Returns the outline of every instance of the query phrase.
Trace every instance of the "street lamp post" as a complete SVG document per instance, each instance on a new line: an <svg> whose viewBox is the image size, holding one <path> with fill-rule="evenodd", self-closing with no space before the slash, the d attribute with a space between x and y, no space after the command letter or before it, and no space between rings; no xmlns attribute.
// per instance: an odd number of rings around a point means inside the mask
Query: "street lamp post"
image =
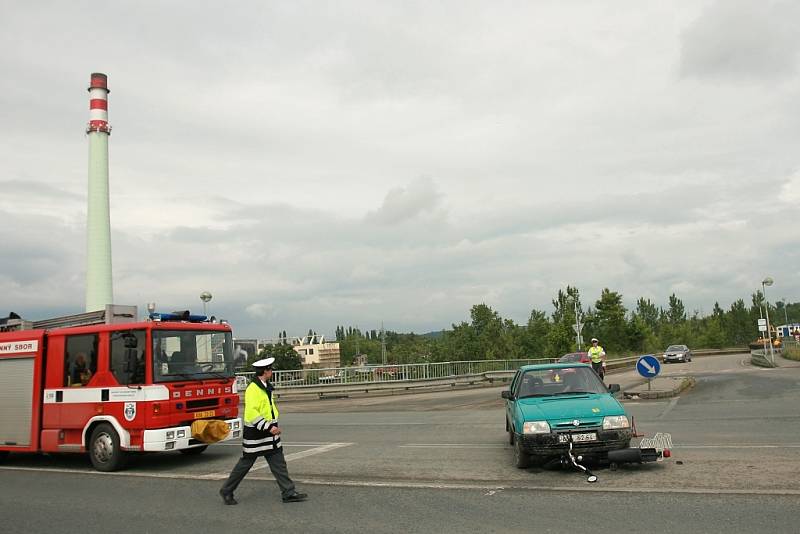
<svg viewBox="0 0 800 534"><path fill-rule="evenodd" d="M209 291L204 291L200 294L200 298L203 303L203 313L206 317L207 315L207 303L212 300L212 295Z"/></svg>
<svg viewBox="0 0 800 534"><path fill-rule="evenodd" d="M573 303L574 307L575 317L575 329L576 335L577 349L580 353L581 349L581 342L582 338L581 333L581 328L582 326L579 321L578 308L578 303L576 298L571 295L566 299L566 304Z"/></svg>
<svg viewBox="0 0 800 534"><path fill-rule="evenodd" d="M767 322L767 328L768 340L770 348L770 354L773 365L774 363L774 352L771 339L770 324L769 316L768 311L768 301L766 297L765 287L773 285L774 281L771 277L767 276L762 281L762 290L764 295L766 320Z"/></svg>
<svg viewBox="0 0 800 534"><path fill-rule="evenodd" d="M787 331L786 335L788 336L789 334L789 325L787 309L787 302L786 297L783 297L783 305L785 317L785 323Z"/></svg>

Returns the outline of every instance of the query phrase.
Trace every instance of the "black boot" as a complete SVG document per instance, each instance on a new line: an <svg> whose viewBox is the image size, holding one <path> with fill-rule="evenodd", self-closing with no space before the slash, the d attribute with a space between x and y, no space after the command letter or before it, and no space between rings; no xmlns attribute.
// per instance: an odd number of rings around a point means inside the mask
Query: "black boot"
<svg viewBox="0 0 800 534"><path fill-rule="evenodd" d="M284 503L305 501L308 497L308 495L304 493L295 493L287 497L283 497L282 499Z"/></svg>
<svg viewBox="0 0 800 534"><path fill-rule="evenodd" d="M227 494L220 490L219 493L222 498L225 505L237 505L238 503L235 499L232 493L231 494Z"/></svg>

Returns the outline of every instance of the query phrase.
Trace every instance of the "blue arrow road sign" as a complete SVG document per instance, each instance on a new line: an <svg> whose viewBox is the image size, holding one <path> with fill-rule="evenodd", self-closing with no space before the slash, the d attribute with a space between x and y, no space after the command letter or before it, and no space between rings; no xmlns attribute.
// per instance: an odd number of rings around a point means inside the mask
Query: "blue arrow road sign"
<svg viewBox="0 0 800 534"><path fill-rule="evenodd" d="M636 365L637 370L642 377L649 378L654 378L659 374L661 366L656 357L652 355L644 355L639 358Z"/></svg>

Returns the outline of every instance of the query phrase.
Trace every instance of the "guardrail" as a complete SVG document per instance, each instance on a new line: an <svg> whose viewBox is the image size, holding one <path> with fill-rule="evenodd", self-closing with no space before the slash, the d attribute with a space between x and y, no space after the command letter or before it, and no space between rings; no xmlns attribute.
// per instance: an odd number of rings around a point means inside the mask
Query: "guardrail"
<svg viewBox="0 0 800 534"><path fill-rule="evenodd" d="M485 360L428 363L327 368L323 369L283 370L274 371L273 380L279 395L310 394L319 396L357 392L397 390L474 384L484 382L492 383L510 380L518 368L524 365L555 362L550 357L537 359ZM612 372L634 366L640 355L607 360L607 370ZM692 355L697 357L743 353L748 351L742 348L694 350ZM239 381L239 391L243 392L253 373L236 373Z"/></svg>
<svg viewBox="0 0 800 534"><path fill-rule="evenodd" d="M357 367L344 367L317 369L289 370L274 371L272 381L284 393L323 388L327 391L340 390L392 389L386 385L399 385L404 388L413 387L417 382L429 385L451 383L455 380L494 380L496 373L514 373L520 366L538 363L550 363L552 359L540 358L538 359L503 360L484 360L388 365L376 365ZM249 382L254 373L238 373L241 386Z"/></svg>

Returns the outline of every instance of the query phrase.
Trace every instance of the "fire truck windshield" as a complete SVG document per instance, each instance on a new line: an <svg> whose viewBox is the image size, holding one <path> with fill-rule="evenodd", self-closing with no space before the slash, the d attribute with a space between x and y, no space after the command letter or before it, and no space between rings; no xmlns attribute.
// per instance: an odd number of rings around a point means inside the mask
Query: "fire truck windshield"
<svg viewBox="0 0 800 534"><path fill-rule="evenodd" d="M232 334L228 332L219 332L180 330L153 330L153 356L154 382L160 382L214 378L234 377L234 368Z"/></svg>

